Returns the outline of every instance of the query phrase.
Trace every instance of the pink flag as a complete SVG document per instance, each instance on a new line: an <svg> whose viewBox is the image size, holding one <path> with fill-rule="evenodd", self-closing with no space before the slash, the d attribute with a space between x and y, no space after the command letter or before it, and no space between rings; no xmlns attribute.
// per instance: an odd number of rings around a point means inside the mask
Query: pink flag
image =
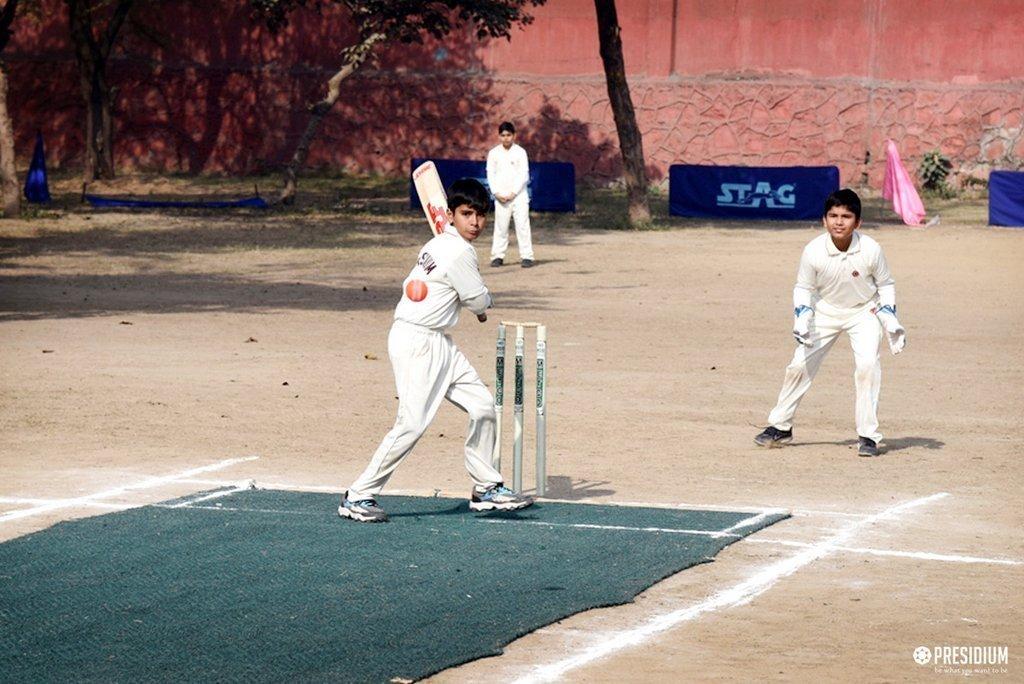
<svg viewBox="0 0 1024 684"><path fill-rule="evenodd" d="M886 168L883 183L883 198L892 200L895 212L900 215L906 225L913 226L920 226L926 213L922 202L909 175L903 165L895 143L889 139L886 144Z"/></svg>

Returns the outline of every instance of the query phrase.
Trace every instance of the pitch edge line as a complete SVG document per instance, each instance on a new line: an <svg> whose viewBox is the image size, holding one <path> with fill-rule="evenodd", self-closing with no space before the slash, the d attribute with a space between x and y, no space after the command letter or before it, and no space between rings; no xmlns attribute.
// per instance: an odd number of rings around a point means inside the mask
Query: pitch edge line
<svg viewBox="0 0 1024 684"><path fill-rule="evenodd" d="M854 517L865 517L871 514L822 511L793 510L782 507L760 507L747 505L643 502L621 501L607 501L592 499L562 499L542 497L541 502L652 508L707 510L713 511L750 513L762 516L776 514L803 515L832 515ZM320 492L341 494L345 489L336 486L314 485L295 483L279 483L256 481L256 488L274 490ZM385 495L437 497L442 496L456 498L465 496L465 492L454 492L437 489L430 490L414 489L394 489L387 491ZM211 486L233 486L236 482L204 478L190 478L182 481Z"/></svg>
<svg viewBox="0 0 1024 684"><path fill-rule="evenodd" d="M744 528L753 526L761 522L767 517L768 513L762 512L744 519L725 529L722 533L731 533Z"/></svg>
<svg viewBox="0 0 1024 684"><path fill-rule="evenodd" d="M831 516L855 518L866 518L872 513L864 513L769 506L756 506L737 504L714 504L607 501L592 499L561 499L544 497L541 501L560 503L677 509L707 510L733 512L744 512L769 515L774 514L787 514L800 517ZM276 490L320 492L341 494L343 489L336 486L312 485L297 483L283 483L257 482L257 488ZM386 492L391 495L459 497L461 493L436 489L432 490L412 489L396 489ZM232 486L235 482L201 478L191 478L185 481L197 484L215 486Z"/></svg>
<svg viewBox="0 0 1024 684"><path fill-rule="evenodd" d="M150 477L137 483L126 485L86 496L60 500L35 506L31 508L16 510L0 515L0 523L33 516L63 508L92 505L99 499L110 498L132 490L149 489L204 473L223 469L241 463L257 460L260 456L249 456L240 458L228 459L209 465L187 470L174 475Z"/></svg>
<svg viewBox="0 0 1024 684"><path fill-rule="evenodd" d="M18 498L20 497L0 497L0 503L5 503L29 505L45 505L56 504L119 510L126 510L143 506L144 504L124 504L108 502L92 501L80 501L68 499ZM76 503L68 503L74 501Z"/></svg>
<svg viewBox="0 0 1024 684"><path fill-rule="evenodd" d="M1010 565L1024 565L1024 561L1018 560L969 556L954 554L940 554L929 552L898 551L860 547L834 546L833 550L843 552L892 557L926 560L967 563ZM798 548L806 548L813 545L808 543L784 540L766 539L752 539L746 540L752 543L773 544Z"/></svg>
<svg viewBox="0 0 1024 684"><path fill-rule="evenodd" d="M741 539L742 535L730 533L726 531L682 529L677 528L643 527L589 524L577 523L556 523L540 521L534 521L481 518L481 522L491 524L521 524L552 527L566 527L580 529L586 529L622 531L659 532L679 534L705 536L716 538L728 537L737 539Z"/></svg>
<svg viewBox="0 0 1024 684"><path fill-rule="evenodd" d="M907 511L948 496L944 491L925 497L907 501L855 522L830 537L807 548L793 557L772 563L747 579L696 604L656 616L635 628L603 635L601 641L568 658L536 667L527 675L514 681L518 684L553 681L568 672L626 648L635 646L662 632L707 613L744 605L769 589L782 579L834 551L862 528L887 519L892 519Z"/></svg>
<svg viewBox="0 0 1024 684"><path fill-rule="evenodd" d="M239 492L255 488L255 480L250 480L222 491L214 492L206 495L188 499L173 505L165 506L168 508L178 508L189 507L197 503L208 501L233 495Z"/></svg>

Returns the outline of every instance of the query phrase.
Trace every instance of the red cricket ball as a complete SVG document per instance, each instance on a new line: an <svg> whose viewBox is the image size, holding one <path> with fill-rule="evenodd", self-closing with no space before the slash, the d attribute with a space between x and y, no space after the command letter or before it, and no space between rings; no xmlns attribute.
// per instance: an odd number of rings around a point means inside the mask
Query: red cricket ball
<svg viewBox="0 0 1024 684"><path fill-rule="evenodd" d="M417 279L415 279L408 282L405 288L405 294L411 301L418 302L426 298L428 291L426 283Z"/></svg>

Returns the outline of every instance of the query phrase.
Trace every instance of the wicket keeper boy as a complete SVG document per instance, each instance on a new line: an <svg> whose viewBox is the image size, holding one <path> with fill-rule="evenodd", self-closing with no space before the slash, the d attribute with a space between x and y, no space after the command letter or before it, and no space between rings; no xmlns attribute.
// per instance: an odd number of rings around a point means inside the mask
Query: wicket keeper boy
<svg viewBox="0 0 1024 684"><path fill-rule="evenodd" d="M484 231L490 198L484 186L474 179L460 179L448 189L449 223L443 232L427 242L419 252L416 262L403 284L403 294L396 308L387 344L399 400L397 418L362 473L344 494L337 513L342 517L362 522L385 522L388 516L375 499L396 469L413 448L432 421L444 398L468 413L469 422L465 448L465 464L474 485L469 504L470 510L513 510L529 506L533 501L504 487L501 474L493 465L496 425L493 397L471 364L454 343L448 332L458 322L460 307L466 307L483 323L492 300L479 272L478 258L471 243Z"/></svg>
<svg viewBox="0 0 1024 684"><path fill-rule="evenodd" d="M753 441L763 447L781 446L792 441L793 419L801 399L808 390L825 356L843 331L849 337L855 361L856 425L859 442L858 453L862 456L878 456L879 429L877 411L881 380L881 368L879 350L880 333L884 331L892 353L899 354L905 346L905 330L896 317L895 285L881 247L875 240L858 232L861 221L861 200L853 190L841 189L830 194L824 205L823 224L826 232L807 244L802 254L793 295L794 309L793 333L798 345L785 377L776 405L768 417L768 425Z"/></svg>

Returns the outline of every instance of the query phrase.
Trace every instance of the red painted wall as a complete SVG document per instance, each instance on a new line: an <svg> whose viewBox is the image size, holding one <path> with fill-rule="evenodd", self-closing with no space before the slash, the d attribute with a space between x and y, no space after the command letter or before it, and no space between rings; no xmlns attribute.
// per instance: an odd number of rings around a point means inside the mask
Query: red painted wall
<svg viewBox="0 0 1024 684"><path fill-rule="evenodd" d="M837 164L846 183L879 180L884 140L894 137L909 164L915 165L925 151L939 147L962 172L983 175L991 168L1024 167L1024 53L1015 34L1024 23L1024 3L1014 0L791 0L769 3L753 0L620 0L618 6L627 68L652 178L665 179L670 163ZM515 31L512 40L481 43L465 34L420 46L396 46L345 83L346 95L328 118L311 155L309 165L386 173L406 173L409 158L426 154L482 158L501 119L514 119L533 158L574 161L580 176L599 181L618 177L617 141L598 52L595 11L591 0L549 0L533 25ZM352 34L340 12L298 14L289 29L276 37L250 21L243 2L226 0L203 12L188 0L166 0L138 15L141 22L159 28L159 45L126 31L111 65L111 80L118 86L116 158L121 168L238 173L275 169L287 160L305 124L304 104L317 99ZM4 55L11 77L10 101L21 157L26 164L35 130L43 129L52 166L80 164L82 107L61 1L47 0L41 22L19 17L16 36Z"/></svg>
<svg viewBox="0 0 1024 684"><path fill-rule="evenodd" d="M1016 0L790 0L771 2L760 0L619 0L618 10L629 74L655 77L753 73L784 74L817 77L846 77L976 83L1020 79L1023 62L1018 45L1024 14L1024 4ZM537 12L537 22L511 42L489 45L484 62L489 69L505 73L573 76L602 74L592 0L555 0Z"/></svg>

